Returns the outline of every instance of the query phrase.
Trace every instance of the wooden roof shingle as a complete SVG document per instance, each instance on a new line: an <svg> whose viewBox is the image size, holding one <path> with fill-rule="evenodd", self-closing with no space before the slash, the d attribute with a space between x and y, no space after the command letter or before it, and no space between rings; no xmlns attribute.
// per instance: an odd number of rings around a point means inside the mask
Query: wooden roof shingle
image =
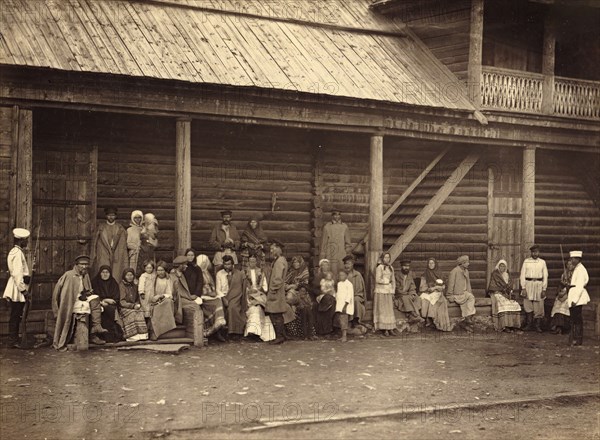
<svg viewBox="0 0 600 440"><path fill-rule="evenodd" d="M463 91L466 87L403 25L369 10L370 0L295 0L289 3L264 0L97 0L3 0L0 10L0 64L176 80L197 83L282 90L451 109L474 110ZM450 86L453 93L444 93Z"/></svg>

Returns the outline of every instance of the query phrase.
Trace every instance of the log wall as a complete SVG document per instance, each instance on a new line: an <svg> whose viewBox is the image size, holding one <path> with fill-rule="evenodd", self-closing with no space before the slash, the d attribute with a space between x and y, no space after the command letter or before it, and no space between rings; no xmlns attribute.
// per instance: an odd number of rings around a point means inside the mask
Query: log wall
<svg viewBox="0 0 600 440"><path fill-rule="evenodd" d="M12 119L12 107L0 107L0 257L0 286L3 286L7 278L7 268L5 256L12 246L12 238L9 232L12 228L9 219L10 205L9 188L11 177L11 159Z"/></svg>

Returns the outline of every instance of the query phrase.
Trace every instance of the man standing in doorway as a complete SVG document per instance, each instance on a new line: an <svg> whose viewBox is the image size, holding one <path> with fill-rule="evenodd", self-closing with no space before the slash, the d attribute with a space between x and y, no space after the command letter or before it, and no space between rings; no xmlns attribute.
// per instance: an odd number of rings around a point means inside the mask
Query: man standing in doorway
<svg viewBox="0 0 600 440"><path fill-rule="evenodd" d="M28 240L31 233L26 229L20 228L16 228L12 230L14 238L14 246L9 253L7 257L7 264L10 275L3 296L10 304L9 333L9 346L12 348L20 348L18 341L18 334L24 308L29 294L29 286L30 274L28 266L23 250L27 248Z"/></svg>
<svg viewBox="0 0 600 440"><path fill-rule="evenodd" d="M351 253L352 248L350 232L348 226L342 222L341 213L339 210L332 210L332 221L324 225L322 233L322 237L319 260L326 259L330 261L331 270L334 274L338 274L340 269L343 258L347 255Z"/></svg>
<svg viewBox="0 0 600 440"><path fill-rule="evenodd" d="M548 271L545 261L539 257L540 253L538 244L530 247L531 256L524 261L521 270L520 275L521 297L523 297L523 304L526 314L526 322L524 330L529 331L535 330L540 333L543 331L541 325L545 315L544 308L544 303L548 281Z"/></svg>
<svg viewBox="0 0 600 440"><path fill-rule="evenodd" d="M106 218L106 222L99 225L95 233L92 245L92 275L96 275L100 267L107 264L111 269L111 273L116 276L120 275L129 265L129 259L127 247L127 234L123 226L116 222L117 214L117 209L114 207L108 207L104 209Z"/></svg>

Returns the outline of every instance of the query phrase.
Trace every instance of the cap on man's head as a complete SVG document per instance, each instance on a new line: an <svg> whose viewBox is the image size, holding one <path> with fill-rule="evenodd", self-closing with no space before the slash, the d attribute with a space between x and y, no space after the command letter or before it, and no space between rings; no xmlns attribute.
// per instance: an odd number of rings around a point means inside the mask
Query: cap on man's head
<svg viewBox="0 0 600 440"><path fill-rule="evenodd" d="M110 207L105 207L104 210L105 215L113 214L117 215L118 211L116 207L112 206L108 206Z"/></svg>
<svg viewBox="0 0 600 440"><path fill-rule="evenodd" d="M410 264L411 262L411 260L406 258L404 258L400 260L400 264L403 265Z"/></svg>
<svg viewBox="0 0 600 440"><path fill-rule="evenodd" d="M224 210L220 212L220 213L222 217L227 215L231 216L232 215L232 211L230 210Z"/></svg>
<svg viewBox="0 0 600 440"><path fill-rule="evenodd" d="M183 264L188 262L188 261L187 257L183 256L177 256L173 261L173 265L178 265Z"/></svg>
<svg viewBox="0 0 600 440"><path fill-rule="evenodd" d="M282 249L285 247L283 243L278 240L274 239L272 240L271 241L271 245L274 245Z"/></svg>
<svg viewBox="0 0 600 440"><path fill-rule="evenodd" d="M355 262L356 260L355 256L351 254L349 254L345 256L342 261L345 263L348 261L350 261Z"/></svg>
<svg viewBox="0 0 600 440"><path fill-rule="evenodd" d="M463 255L459 257L458 256L457 262L459 265L462 264L469 262L469 257L467 255Z"/></svg>
<svg viewBox="0 0 600 440"><path fill-rule="evenodd" d="M22 228L16 228L12 231L14 238L19 239L25 239L29 238L30 235L30 231L26 229Z"/></svg>
<svg viewBox="0 0 600 440"><path fill-rule="evenodd" d="M572 250L574 251L570 251L569 256L572 258L582 258L583 252L578 250Z"/></svg>
<svg viewBox="0 0 600 440"><path fill-rule="evenodd" d="M80 255L75 258L75 263L78 264L85 263L89 264L90 262L90 257L86 255Z"/></svg>
<svg viewBox="0 0 600 440"><path fill-rule="evenodd" d="M535 244L533 245L528 249L531 251L539 250L539 245Z"/></svg>

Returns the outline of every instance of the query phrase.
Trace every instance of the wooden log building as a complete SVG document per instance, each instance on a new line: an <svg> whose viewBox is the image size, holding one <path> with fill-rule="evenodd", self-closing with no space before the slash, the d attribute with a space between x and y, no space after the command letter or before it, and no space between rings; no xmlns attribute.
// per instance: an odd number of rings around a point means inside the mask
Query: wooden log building
<svg viewBox="0 0 600 440"><path fill-rule="evenodd" d="M591 277L589 291L597 292L600 279L599 159L600 155L600 9L592 5L571 6L565 1L505 0L344 0L276 2L265 0L4 0L0 9L0 195L1 289L7 277L5 256L12 245L10 230L17 225L40 235L40 254L34 289L34 309L48 309L53 284L78 254L90 252L92 232L108 204L119 207L119 221L127 226L132 209L155 213L160 225L158 256L168 260L190 245L205 253L210 230L224 207L234 211L234 223L242 230L251 215L259 215L267 235L287 243L286 256L300 254L317 265L321 229L335 206L350 228L360 268L370 275L382 250L411 257L416 274L423 272L426 256L436 256L446 274L461 254L470 255L474 294L484 298L488 274L500 257L508 259L511 271L517 273L531 243L540 243L555 287L562 271L561 249L581 248Z"/></svg>

